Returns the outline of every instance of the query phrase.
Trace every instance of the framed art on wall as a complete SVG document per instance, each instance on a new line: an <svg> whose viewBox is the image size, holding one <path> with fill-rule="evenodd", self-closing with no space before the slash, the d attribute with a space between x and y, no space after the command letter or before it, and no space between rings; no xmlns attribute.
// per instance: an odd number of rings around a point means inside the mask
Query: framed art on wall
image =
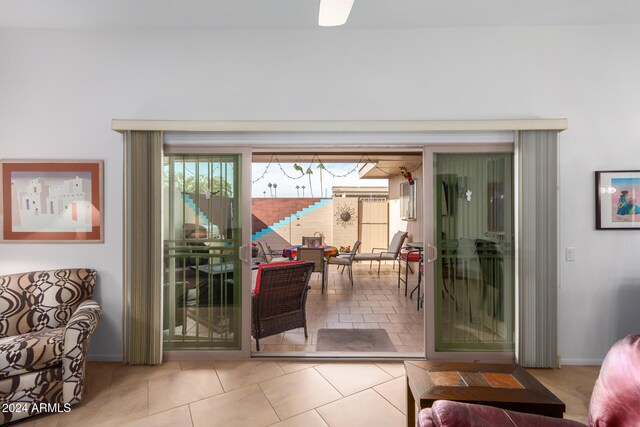
<svg viewBox="0 0 640 427"><path fill-rule="evenodd" d="M596 229L600 230L605 229L620 229L625 230L636 229L640 229L640 170L635 170L631 171L596 171Z"/></svg>
<svg viewBox="0 0 640 427"><path fill-rule="evenodd" d="M34 161L2 160L0 164L0 199L2 219L2 242L103 242L103 161L74 161L70 160Z"/></svg>

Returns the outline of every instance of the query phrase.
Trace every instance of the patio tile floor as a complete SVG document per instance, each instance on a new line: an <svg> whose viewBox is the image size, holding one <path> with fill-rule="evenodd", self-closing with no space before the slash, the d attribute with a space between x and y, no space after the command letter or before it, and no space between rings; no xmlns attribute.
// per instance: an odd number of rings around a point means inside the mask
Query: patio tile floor
<svg viewBox="0 0 640 427"><path fill-rule="evenodd" d="M268 353L293 352L316 353L316 334L321 328L348 329L383 329L387 331L397 353L424 353L424 309L417 310L416 300L404 295L404 286L398 289L397 272L390 264L383 265L378 276L376 266L370 269L367 262L353 265L354 286L350 284L347 273L342 274L339 267L329 266L325 291L321 294L321 276L315 273L311 278L306 308L308 336L305 340L302 327L261 339L261 354ZM505 342L506 338L500 326L491 328L492 322L479 322L483 317L469 314L470 308L479 309L482 296L478 291L465 293L465 289L480 289L472 279L465 286L460 286L454 297L447 297L442 307L442 321L440 325L445 340L452 336L454 341L474 343L478 341ZM199 335L206 338L209 334L217 335L216 331L208 331L205 311L202 322L196 323L192 315L187 320L187 336ZM409 277L409 294L417 282L417 276L413 273ZM175 335L181 335L182 326L177 326ZM252 351L256 351L255 340L252 340Z"/></svg>
<svg viewBox="0 0 640 427"><path fill-rule="evenodd" d="M417 311L415 296L411 299L404 296L404 286L397 288L397 269L393 269L391 264L383 265L378 276L376 264L370 270L369 263L354 263L353 268L354 283L352 288L347 273L341 274L341 267L329 266L327 274L327 286L323 295L321 291L321 282L320 275L313 275L310 282L311 289L307 298L307 327L309 336L305 342L302 328L277 335L261 340L261 352L288 352L292 351L311 353L315 352L316 339L318 330L322 328L356 328L385 329L398 352L423 352L423 340L424 330L422 318L424 310ZM417 282L417 275L409 275L409 293ZM252 340L252 348L255 352L255 341Z"/></svg>

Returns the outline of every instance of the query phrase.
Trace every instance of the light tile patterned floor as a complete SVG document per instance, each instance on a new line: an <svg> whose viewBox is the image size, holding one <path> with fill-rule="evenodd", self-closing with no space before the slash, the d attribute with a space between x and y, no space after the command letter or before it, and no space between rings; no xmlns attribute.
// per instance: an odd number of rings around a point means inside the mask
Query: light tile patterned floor
<svg viewBox="0 0 640 427"><path fill-rule="evenodd" d="M399 290L397 279L397 265L395 271L390 264L383 265L378 276L376 264L371 270L368 263L355 263L354 268L354 286L350 284L347 272L343 273L334 265L329 266L327 277L327 288L322 295L320 286L321 282L319 274L314 274L310 281L311 289L307 298L307 321L309 337L305 340L302 328L275 335L261 340L261 350L265 352L315 352L317 331L322 328L344 328L385 329L398 352L423 352L424 323L423 318L424 310L417 311L416 296L412 299L404 294L404 284ZM412 274L409 277L409 294L417 283L417 276ZM252 345L255 352L255 341Z"/></svg>
<svg viewBox="0 0 640 427"><path fill-rule="evenodd" d="M212 361L168 362L158 366L128 366L117 363L91 363L87 365L86 394L82 403L73 407L70 413L45 415L32 418L18 424L22 426L202 426L359 427L390 427L406 425L406 406L404 367L402 363L324 363L252 360L248 361ZM356 281L352 290L347 278L331 267L328 292L321 296L318 277L313 276L308 303L309 338L305 341L302 331L292 331L261 340L266 351L315 351L317 329L327 327L354 328L369 327L386 329L398 351L422 351L422 311L416 312L415 301L404 297L404 289L397 290L397 272L384 265L380 277L364 263L355 267ZM556 370L529 370L532 374L567 404L565 417L585 422L590 394L600 367L569 366Z"/></svg>
<svg viewBox="0 0 640 427"><path fill-rule="evenodd" d="M118 363L88 363L87 368L87 388L83 402L72 407L71 413L43 415L20 422L19 426L151 426L155 427L210 426L240 426L263 427L269 426L342 427L398 427L406 425L405 410L406 402L404 368L402 363L310 363L263 361L200 361L196 362L168 362L156 367L122 365ZM600 367L570 366L554 370L530 370L530 372L567 404L565 417L585 422L591 391Z"/></svg>

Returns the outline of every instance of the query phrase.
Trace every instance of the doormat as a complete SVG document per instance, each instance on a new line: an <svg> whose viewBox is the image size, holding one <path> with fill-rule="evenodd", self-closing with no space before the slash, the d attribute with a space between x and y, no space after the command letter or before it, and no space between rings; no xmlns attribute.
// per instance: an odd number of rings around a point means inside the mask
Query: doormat
<svg viewBox="0 0 640 427"><path fill-rule="evenodd" d="M386 330L382 329L319 329L317 335L316 351L367 352L395 352L396 350Z"/></svg>

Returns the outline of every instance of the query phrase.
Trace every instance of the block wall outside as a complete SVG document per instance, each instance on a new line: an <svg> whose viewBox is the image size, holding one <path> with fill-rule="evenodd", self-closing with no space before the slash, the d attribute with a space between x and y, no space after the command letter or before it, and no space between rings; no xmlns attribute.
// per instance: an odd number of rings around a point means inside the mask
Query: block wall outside
<svg viewBox="0 0 640 427"><path fill-rule="evenodd" d="M322 234L326 244L334 245L333 224L332 220L333 206L333 202L329 201L328 203L308 213L299 216L299 220L295 219L281 227L267 233L258 239L266 242L273 248L279 248L289 245L301 244L303 236L312 236ZM274 203L278 203L279 199L273 199Z"/></svg>
<svg viewBox="0 0 640 427"><path fill-rule="evenodd" d="M343 246L352 246L358 238L359 223L358 202L358 197L338 197L333 199L333 209L331 213L331 218L333 230L333 245L338 247ZM342 212L350 212L353 220L349 223L346 223L339 219Z"/></svg>
<svg viewBox="0 0 640 427"><path fill-rule="evenodd" d="M303 209L313 205L321 200L320 198L252 198L252 232L254 234L268 226L271 226L281 220Z"/></svg>

